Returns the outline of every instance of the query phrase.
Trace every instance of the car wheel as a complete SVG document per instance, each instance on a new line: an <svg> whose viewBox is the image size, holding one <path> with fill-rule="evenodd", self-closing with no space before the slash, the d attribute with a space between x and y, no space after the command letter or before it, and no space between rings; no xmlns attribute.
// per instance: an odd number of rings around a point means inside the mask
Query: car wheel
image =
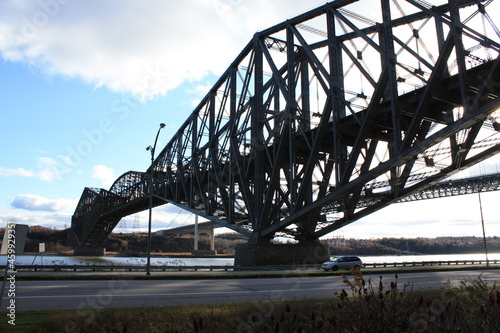
<svg viewBox="0 0 500 333"><path fill-rule="evenodd" d="M328 268L324 268L324 270L326 273L329 269Z"/></svg>
<svg viewBox="0 0 500 333"><path fill-rule="evenodd" d="M337 271L338 270L338 266L332 266L332 271Z"/></svg>
<svg viewBox="0 0 500 333"><path fill-rule="evenodd" d="M355 265L353 269L355 270L359 270L361 267L358 265L356 265L356 267Z"/></svg>

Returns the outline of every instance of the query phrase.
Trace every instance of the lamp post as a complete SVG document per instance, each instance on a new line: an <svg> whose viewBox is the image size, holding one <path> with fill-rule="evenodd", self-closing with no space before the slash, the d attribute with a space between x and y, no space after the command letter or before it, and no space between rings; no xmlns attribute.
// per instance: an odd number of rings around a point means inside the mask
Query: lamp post
<svg viewBox="0 0 500 333"><path fill-rule="evenodd" d="M151 163L149 175L148 189L149 195L149 220L148 227L147 250L147 266L146 275L151 275L150 271L151 253L151 239L152 219L153 197L153 181L154 155L157 142L161 129L167 126L163 123L160 123L158 131L153 146L147 146L146 150L151 152Z"/></svg>
<svg viewBox="0 0 500 333"><path fill-rule="evenodd" d="M486 266L489 266L488 254L487 243L486 239L484 221L483 214L482 203L481 199L480 190L478 191L479 203L480 211L482 227L483 235L483 239L485 252L486 260Z"/></svg>

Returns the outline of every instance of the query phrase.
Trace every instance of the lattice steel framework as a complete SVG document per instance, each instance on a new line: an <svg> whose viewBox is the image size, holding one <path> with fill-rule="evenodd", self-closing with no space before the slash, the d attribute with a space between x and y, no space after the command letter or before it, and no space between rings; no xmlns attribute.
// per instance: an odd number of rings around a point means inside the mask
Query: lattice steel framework
<svg viewBox="0 0 500 333"><path fill-rule="evenodd" d="M499 152L499 124L496 119L500 105L499 32L487 11L490 1L451 0L432 5L422 0L337 0L256 34L154 161L154 186L155 204L170 203L180 206L248 236L254 241L268 240L279 234L292 236L300 241L314 240L432 185ZM113 225L120 216L146 208L144 197L148 178L142 173L130 173L120 178L111 189L107 206L98 204L92 189L84 194L73 219L73 227L82 245L94 243L77 231L81 224L90 231L96 224ZM385 184L383 191L377 186Z"/></svg>

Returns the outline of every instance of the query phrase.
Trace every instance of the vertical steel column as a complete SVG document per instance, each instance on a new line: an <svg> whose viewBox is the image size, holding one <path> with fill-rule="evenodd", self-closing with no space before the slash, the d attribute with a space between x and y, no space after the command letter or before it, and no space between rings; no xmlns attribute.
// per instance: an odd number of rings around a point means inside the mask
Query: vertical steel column
<svg viewBox="0 0 500 333"><path fill-rule="evenodd" d="M198 149L197 145L198 137L198 122L199 112L192 117L192 122L191 127L192 125L191 142L191 173L189 183L189 191L188 206L193 208L194 198L195 193L194 189L196 182L196 176L199 172L198 161Z"/></svg>
<svg viewBox="0 0 500 333"><path fill-rule="evenodd" d="M438 46L438 50L440 54L444 46L445 40L445 35L444 30L443 21L437 17L433 18L435 19L436 35ZM449 76L449 73L447 67L446 70L447 75L444 76Z"/></svg>
<svg viewBox="0 0 500 333"><path fill-rule="evenodd" d="M205 210L208 215L211 215L213 212L214 203L213 202L216 198L217 185L213 181L218 178L215 172L217 172L216 168L218 155L217 152L217 139L214 135L216 131L215 114L215 92L210 90L210 97L208 102L209 104L208 108L209 118L208 122L209 124L209 140L208 159L209 163L208 168L208 179L207 177L208 185L207 193L208 195L207 200L208 204Z"/></svg>
<svg viewBox="0 0 500 333"><path fill-rule="evenodd" d="M263 152L263 123L265 115L263 108L263 52L261 49L260 37L257 33L254 37L254 94L252 104L251 113L251 153L253 157L253 198L254 202L252 215L254 216L252 220L254 232L259 233L262 227L263 214L265 178L264 157L261 153Z"/></svg>
<svg viewBox="0 0 500 333"><path fill-rule="evenodd" d="M457 0L449 0L450 13L451 19L451 29L450 33L453 37L455 52L457 59L458 74L460 87L461 103L465 116L470 110L470 103L473 99L469 98L469 90L467 82L466 71L465 52L462 37L462 33L463 29L461 25L460 16L460 8ZM457 167L461 166L463 160L466 156L466 152L462 149L462 145L457 139L459 132L451 137L452 143L452 158L453 162Z"/></svg>
<svg viewBox="0 0 500 333"><path fill-rule="evenodd" d="M327 24L329 61L330 79L330 88L332 112L332 116L333 120L332 124L333 156L330 156L328 163L334 163L335 171L335 184L340 183L340 178L344 171L345 163L347 159L347 147L342 143L338 129L340 120L346 116L344 101L345 97L344 92L342 50L340 43L337 38L335 22L335 14L332 9L327 12Z"/></svg>
<svg viewBox="0 0 500 333"><path fill-rule="evenodd" d="M451 21L451 27L452 31L450 32L453 36L457 61L459 76L461 97L462 99L462 105L464 109L464 114L468 113L470 99L468 99L468 89L466 77L466 71L465 52L462 37L462 32L463 30L460 18L460 8L457 0L449 0L450 11Z"/></svg>
<svg viewBox="0 0 500 333"><path fill-rule="evenodd" d="M301 86L302 108L302 116L301 120L302 122L302 126L305 131L309 131L311 128L311 106L310 95L309 72L309 63L304 57L300 57L300 61L301 71L300 69L301 77Z"/></svg>
<svg viewBox="0 0 500 333"><path fill-rule="evenodd" d="M229 134L228 132L229 140L229 155L228 160L230 164L229 187L229 199L230 201L229 212L227 212L228 223L233 224L236 200L236 194L235 190L236 184L235 179L236 181L237 164L237 160L236 162L237 155L234 150L233 143L236 139L235 138L236 129L235 122L236 118L237 102L237 67L232 67L229 75L230 85L230 102Z"/></svg>
<svg viewBox="0 0 500 333"><path fill-rule="evenodd" d="M310 132L311 128L311 121L310 98L309 73L309 66L308 62L305 58L299 59L300 63L300 71L301 79L300 83L301 87L302 107L302 111L300 119L301 126L301 130L306 132ZM312 182L302 182L302 186L307 186L306 193L304 200L305 205L310 204L313 200L313 186ZM312 226L313 230L315 226Z"/></svg>
<svg viewBox="0 0 500 333"><path fill-rule="evenodd" d="M288 142L287 146L288 150L289 163L288 167L289 173L288 177L290 202L292 206L293 211L298 204L297 199L298 186L297 181L297 167L295 164L295 149L293 143L293 139L296 132L297 110L295 103L296 97L295 69L294 36L290 26L286 26L287 60L287 86L288 90L287 103L286 105Z"/></svg>
<svg viewBox="0 0 500 333"><path fill-rule="evenodd" d="M387 82L387 90L385 98L390 101L391 116L392 124L392 140L389 144L389 153L391 157L395 156L398 152L401 146L402 139L401 122L401 117L400 112L397 107L397 101L398 95L396 77L396 66L397 60L395 52L393 34L390 1L388 0L381 0L382 17L383 19L382 26L382 30L379 35L381 48L382 49L381 58L382 65L387 72L388 77ZM398 179L401 175L397 167L391 169L391 175L393 192L397 197L402 180Z"/></svg>
<svg viewBox="0 0 500 333"><path fill-rule="evenodd" d="M383 19L382 28L380 35L380 43L382 51L381 58L382 64L387 68L388 74L388 86L387 97L390 101L390 105L392 117L392 144L389 148L392 155L399 150L402 141L401 134L401 117L400 112L397 107L397 99L398 97L396 71L397 58L395 53L390 4L389 0L381 0L382 12Z"/></svg>
<svg viewBox="0 0 500 333"><path fill-rule="evenodd" d="M177 168L176 190L177 200L178 202L182 202L183 181L184 173L184 169L182 161L183 159L182 151L183 137L183 133L178 133L177 141L176 145L177 161L176 160Z"/></svg>

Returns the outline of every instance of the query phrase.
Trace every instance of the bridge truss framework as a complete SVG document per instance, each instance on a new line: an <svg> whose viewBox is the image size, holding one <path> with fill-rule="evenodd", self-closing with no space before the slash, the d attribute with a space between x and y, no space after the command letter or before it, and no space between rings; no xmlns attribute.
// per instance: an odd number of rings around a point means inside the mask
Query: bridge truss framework
<svg viewBox="0 0 500 333"><path fill-rule="evenodd" d="M336 0L256 34L156 158L151 171L126 173L118 179L109 191L101 189L85 189L74 215L72 226L80 246L96 245L107 236L122 217L148 208L149 172L153 173L154 206L170 202L248 236L253 241L267 241L278 235L290 236L302 242L312 241L402 199L419 193L453 175L500 152L498 112L500 105L500 34L487 10L491 1L451 0L432 5L422 0Z"/></svg>

